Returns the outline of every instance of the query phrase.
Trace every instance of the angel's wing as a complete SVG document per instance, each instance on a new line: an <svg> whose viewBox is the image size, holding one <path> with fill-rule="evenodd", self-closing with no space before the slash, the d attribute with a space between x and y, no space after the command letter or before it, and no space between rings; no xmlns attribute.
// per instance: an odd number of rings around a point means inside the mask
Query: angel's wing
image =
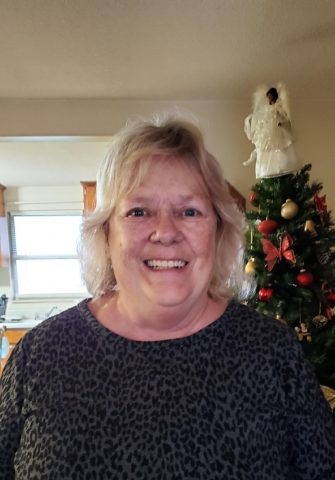
<svg viewBox="0 0 335 480"><path fill-rule="evenodd" d="M287 115L288 119L291 120L290 110L289 99L289 95L288 90L285 84L279 82L276 87L278 92L279 99L281 103L283 109Z"/></svg>
<svg viewBox="0 0 335 480"><path fill-rule="evenodd" d="M257 88L253 95L253 111L254 113L268 103L268 100L266 96L266 92L268 91L268 87L266 85L262 85L258 87Z"/></svg>

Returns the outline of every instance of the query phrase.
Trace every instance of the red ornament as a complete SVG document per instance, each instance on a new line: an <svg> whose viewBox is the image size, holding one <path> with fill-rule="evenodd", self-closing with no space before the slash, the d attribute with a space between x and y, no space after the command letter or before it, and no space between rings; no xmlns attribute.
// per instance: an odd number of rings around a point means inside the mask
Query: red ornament
<svg viewBox="0 0 335 480"><path fill-rule="evenodd" d="M275 232L276 231L278 227L278 223L275 221L270 219L266 219L266 220L261 221L257 226L258 231L263 234L266 235L268 235Z"/></svg>
<svg viewBox="0 0 335 480"><path fill-rule="evenodd" d="M261 287L258 293L258 297L260 301L264 302L268 302L272 296L273 294L273 289L269 287Z"/></svg>
<svg viewBox="0 0 335 480"><path fill-rule="evenodd" d="M314 195L314 201L316 209L320 217L322 222L324 221L324 218L327 213L326 196L327 195L320 197L317 192Z"/></svg>
<svg viewBox="0 0 335 480"><path fill-rule="evenodd" d="M257 198L257 193L253 191L252 191L249 198L250 198L250 202L253 206L258 207L260 202L259 201L258 196Z"/></svg>
<svg viewBox="0 0 335 480"><path fill-rule="evenodd" d="M312 274L311 273L304 270L301 270L299 274L297 275L296 280L298 284L299 287L306 288L310 287L312 285L314 278Z"/></svg>
<svg viewBox="0 0 335 480"><path fill-rule="evenodd" d="M333 307L335 306L335 292L333 289L326 297L328 303Z"/></svg>

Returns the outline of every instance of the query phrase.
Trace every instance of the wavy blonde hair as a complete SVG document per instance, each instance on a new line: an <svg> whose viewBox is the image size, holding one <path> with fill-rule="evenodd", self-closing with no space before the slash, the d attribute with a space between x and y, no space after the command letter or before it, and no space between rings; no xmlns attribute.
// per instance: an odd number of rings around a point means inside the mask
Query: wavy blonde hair
<svg viewBox="0 0 335 480"><path fill-rule="evenodd" d="M235 296L241 299L246 298L250 290L250 278L244 274L244 251L246 224L244 216L229 193L229 187L223 176L219 162L206 150L201 132L193 123L173 117L164 118L156 117L151 120L138 120L129 124L113 137L109 151L97 174L97 201L95 211L83 220L79 253L82 269L82 275L89 292L94 296L99 296L118 289L108 249L108 230L109 220L119 200L125 193L129 193L141 183L155 155L171 156L184 162L199 173L217 217L217 236L216 259L213 275L209 286L208 295L214 299L227 298Z"/></svg>

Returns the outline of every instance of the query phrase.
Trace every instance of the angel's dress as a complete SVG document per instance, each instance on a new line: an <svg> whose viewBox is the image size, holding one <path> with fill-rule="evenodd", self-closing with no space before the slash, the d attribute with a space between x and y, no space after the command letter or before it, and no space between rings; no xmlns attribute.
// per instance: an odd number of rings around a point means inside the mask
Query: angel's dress
<svg viewBox="0 0 335 480"><path fill-rule="evenodd" d="M298 169L298 162L293 145L291 130L291 123L286 113L277 102L275 105L266 105L245 119L245 132L248 137L256 147L250 158L254 158L256 153L256 178L263 178L284 175L293 172Z"/></svg>

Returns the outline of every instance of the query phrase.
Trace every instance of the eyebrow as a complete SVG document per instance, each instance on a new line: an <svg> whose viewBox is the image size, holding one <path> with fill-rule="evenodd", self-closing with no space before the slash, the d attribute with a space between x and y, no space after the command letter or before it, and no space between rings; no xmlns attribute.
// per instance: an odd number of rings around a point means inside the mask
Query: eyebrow
<svg viewBox="0 0 335 480"><path fill-rule="evenodd" d="M131 196L131 194L128 198L124 198L123 200L128 203L144 203L152 200L154 198L151 196L145 196L141 195L137 196ZM178 199L178 203L183 203L193 201L197 199L205 198L205 195L179 195L177 201Z"/></svg>

